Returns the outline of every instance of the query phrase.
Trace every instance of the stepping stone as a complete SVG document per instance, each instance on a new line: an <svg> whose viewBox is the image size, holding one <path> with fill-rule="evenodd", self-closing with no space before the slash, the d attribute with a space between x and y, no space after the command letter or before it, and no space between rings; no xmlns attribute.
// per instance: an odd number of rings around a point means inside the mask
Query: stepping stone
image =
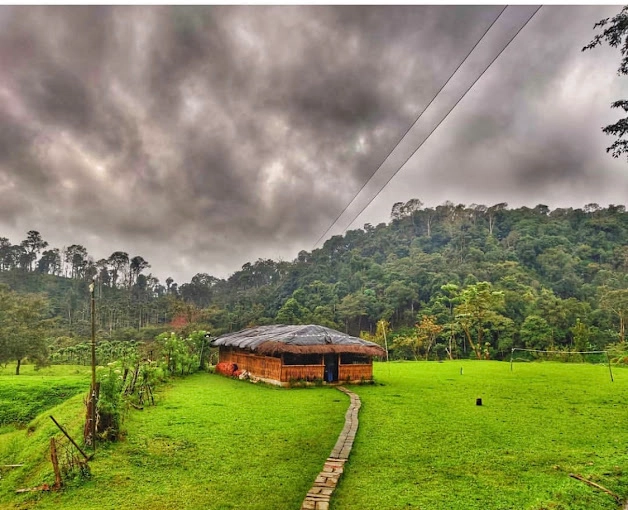
<svg viewBox="0 0 628 510"><path fill-rule="evenodd" d="M313 485L308 492L301 506L301 510L328 510L330 499L341 475L344 471L344 465L350 454L358 427L358 415L361 404L359 397L342 386L336 388L350 397L350 404L345 416L345 424L332 451L326 460L322 470L317 476Z"/></svg>

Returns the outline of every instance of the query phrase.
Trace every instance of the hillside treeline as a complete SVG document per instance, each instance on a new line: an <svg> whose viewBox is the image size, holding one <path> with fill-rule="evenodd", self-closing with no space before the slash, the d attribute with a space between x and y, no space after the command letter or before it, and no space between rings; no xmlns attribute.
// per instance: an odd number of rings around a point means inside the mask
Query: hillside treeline
<svg viewBox="0 0 628 510"><path fill-rule="evenodd" d="M589 350L624 341L628 306L628 216L624 206L589 204L579 209L550 209L543 205L511 209L504 203L491 206L445 203L434 208L424 207L419 199L393 205L390 222L354 230L328 239L320 249L301 251L293 262L260 259L246 264L225 280L200 272L188 283L178 284L168 277L164 284L147 271L150 264L142 257L114 251L109 258L94 261L80 244L61 249L50 248L36 231L28 232L26 239L15 245L0 237L0 280L18 292L45 293L49 303L49 316L55 318L56 336L67 336L65 342L80 341L89 335L88 283L96 277L99 338L148 339L169 327L200 327L218 334L253 325L276 323L316 323L357 334L364 332L378 342L386 331L393 355L404 357L431 355L495 357L517 347Z"/></svg>

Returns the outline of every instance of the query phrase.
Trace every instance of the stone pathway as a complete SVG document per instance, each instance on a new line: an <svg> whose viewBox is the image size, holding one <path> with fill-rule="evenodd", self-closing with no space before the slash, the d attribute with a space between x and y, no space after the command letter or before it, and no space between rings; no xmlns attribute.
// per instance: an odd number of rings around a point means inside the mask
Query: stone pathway
<svg viewBox="0 0 628 510"><path fill-rule="evenodd" d="M351 400L350 404L345 416L345 424L331 453L325 462L323 469L316 478L313 485L307 494L300 510L328 510L329 506L329 502L335 488L344 470L344 463L348 460L358 428L358 413L361 406L361 401L357 395L343 387L340 386L336 388L349 396Z"/></svg>

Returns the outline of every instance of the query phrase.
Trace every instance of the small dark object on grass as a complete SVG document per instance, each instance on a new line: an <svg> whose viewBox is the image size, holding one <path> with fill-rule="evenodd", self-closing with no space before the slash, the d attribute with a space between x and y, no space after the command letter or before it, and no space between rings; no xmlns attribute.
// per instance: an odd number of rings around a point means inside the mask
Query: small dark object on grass
<svg viewBox="0 0 628 510"><path fill-rule="evenodd" d="M481 398L477 398L476 401L476 405L478 406L482 406L482 400Z"/></svg>

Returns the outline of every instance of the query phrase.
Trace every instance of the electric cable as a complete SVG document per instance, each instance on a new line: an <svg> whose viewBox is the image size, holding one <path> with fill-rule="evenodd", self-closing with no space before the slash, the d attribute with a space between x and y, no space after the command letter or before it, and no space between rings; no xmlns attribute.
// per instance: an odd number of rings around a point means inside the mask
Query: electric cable
<svg viewBox="0 0 628 510"><path fill-rule="evenodd" d="M432 98L428 104L422 110L414 121L401 136L381 163L376 168L350 201L319 238L313 246L313 250L318 244L333 227L356 199L358 196L377 173L399 145L410 131L417 123L425 112L446 86L475 49L484 38L509 5L506 5L495 18L459 64Z"/></svg>
<svg viewBox="0 0 628 510"><path fill-rule="evenodd" d="M453 110L462 100L475 84L486 72L499 57L509 46L518 35L536 15L543 5L539 5L536 9L499 52L489 63L480 74L467 88L463 94L454 104L445 115L416 148L403 162L397 169L388 179L379 190L351 220L343 230L343 234L386 187L397 174L425 143L436 130L446 119ZM330 226L326 232L316 243L317 245L324 236L337 222L337 218ZM358 195L356 194L350 203L352 203ZM502 15L500 13L495 21ZM376 171L371 177L375 176ZM365 185L370 181L370 178ZM395 147L401 142L401 140Z"/></svg>
<svg viewBox="0 0 628 510"><path fill-rule="evenodd" d="M379 195L405 165L416 153L445 120L453 110L464 98L467 94L484 74L493 64L525 27L536 14L543 6L539 5L533 13L515 34L510 39L495 57L490 62L462 95L454 104L436 126L429 133L416 149L412 152L389 178L379 190L353 218L345 228L343 234L364 211Z"/></svg>
<svg viewBox="0 0 628 510"><path fill-rule="evenodd" d="M517 36L534 17L542 7L542 5L537 8L522 26L517 31L508 42L492 60L488 65L472 83L458 100L454 104L447 113L435 127L430 132L424 140L419 145L404 161L389 178L380 189L354 217L343 231L343 234L362 213L385 188L396 175L424 144L436 130L446 119L453 110L460 102L477 82L508 47Z"/></svg>

